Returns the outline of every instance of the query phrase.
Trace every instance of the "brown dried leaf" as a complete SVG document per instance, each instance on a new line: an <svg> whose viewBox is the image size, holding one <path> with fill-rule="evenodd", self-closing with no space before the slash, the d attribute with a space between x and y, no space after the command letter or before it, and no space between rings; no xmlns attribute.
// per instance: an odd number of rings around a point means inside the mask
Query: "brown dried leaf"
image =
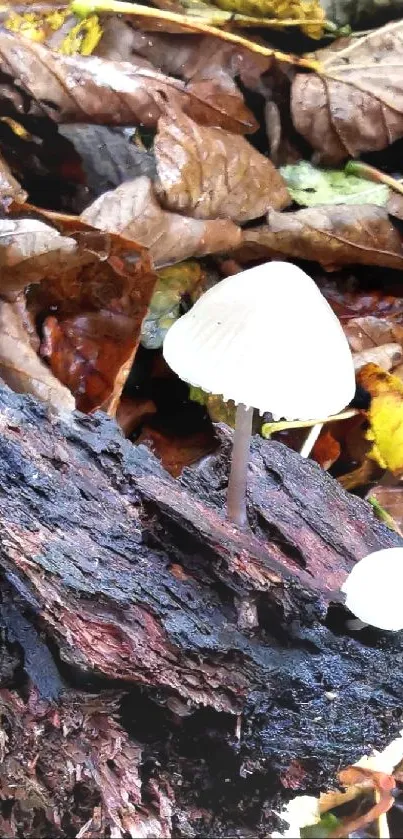
<svg viewBox="0 0 403 839"><path fill-rule="evenodd" d="M21 316L21 312L18 306L5 301L0 301L0 377L16 392L29 393L50 404L55 408L71 411L75 409L75 401L73 395L54 376L45 364L40 360L32 346Z"/></svg>
<svg viewBox="0 0 403 839"><path fill-rule="evenodd" d="M403 350L400 344L395 343L391 343L366 349L353 354L354 365L356 372L369 363L373 363L381 367L387 371L393 370L403 360Z"/></svg>
<svg viewBox="0 0 403 839"><path fill-rule="evenodd" d="M372 31L364 37L351 39L344 48L331 47L321 51L316 56L322 63L321 73L308 75L297 74L292 86L291 110L295 127L318 151L323 162L336 163L348 157L356 157L362 152L383 149L403 135L403 20Z"/></svg>
<svg viewBox="0 0 403 839"><path fill-rule="evenodd" d="M1 295L12 297L29 284L40 282L47 273L52 272L56 274L65 271L67 267L76 268L87 260L82 252L79 253L76 242L72 238L63 236L54 228L35 218L7 218L0 221L0 268L1 272L0 291Z"/></svg>
<svg viewBox="0 0 403 839"><path fill-rule="evenodd" d="M371 348L381 346L385 344L398 343L403 344L403 326L395 323L391 320L383 319L368 315L370 316L353 318L344 326L344 331L349 342L350 348L354 353Z"/></svg>
<svg viewBox="0 0 403 839"><path fill-rule="evenodd" d="M120 18L109 17L104 20L104 35L93 54L108 60L133 62L136 66L140 66L185 79L188 83L186 90L215 109L219 108L227 118L227 127L236 132L251 133L257 129L258 125L253 114L245 104L241 93L234 80L234 76L239 74L244 82L257 84L261 73L270 66L270 59L241 48L237 49L233 45L208 36L191 35L185 34L179 35L156 32L143 32L135 30L129 23ZM230 119L234 123L230 127Z"/></svg>
<svg viewBox="0 0 403 839"><path fill-rule="evenodd" d="M244 233L244 243L263 255L283 254L288 257L318 261L328 270L334 270L337 266L353 264L376 265L402 270L403 266L403 249L400 235L391 222L385 208L372 205L333 205L308 208L291 213L280 213L270 209L267 219L268 225L248 230Z"/></svg>
<svg viewBox="0 0 403 839"><path fill-rule="evenodd" d="M240 46L236 46L213 37L194 34L184 34L176 35L158 32L144 32L131 28L129 52L123 57L128 61L135 54L151 61L161 71L170 75L179 76L187 81L196 82L209 79L218 82L223 89L236 92L238 90L233 79L238 76L246 87L254 88L259 84L260 76L269 69L272 63L272 58L254 53ZM104 43L102 39L96 53ZM120 30L122 37L124 31Z"/></svg>
<svg viewBox="0 0 403 839"><path fill-rule="evenodd" d="M371 362L377 364L387 371L391 370L403 360L403 326L392 321L369 315L361 318L353 318L343 327L352 351L356 370Z"/></svg>
<svg viewBox="0 0 403 839"><path fill-rule="evenodd" d="M221 103L206 102L196 93L189 92L185 84L179 80L168 77L148 67L137 66L132 63L108 61L94 56L66 56L51 50L43 45L5 31L0 31L0 69L13 78L17 78L20 86L38 102L44 112L57 122L91 122L117 125L138 123L147 126L155 126L163 110L166 99L174 101L196 119L207 124L219 125L238 132L245 130L238 122L221 110Z"/></svg>
<svg viewBox="0 0 403 839"><path fill-rule="evenodd" d="M262 216L269 207L282 208L291 201L282 178L269 159L260 154L242 137L233 135L218 128L201 127L183 113L176 112L160 119L154 145L158 178L155 189L169 210L184 212L195 218L227 218L240 223Z"/></svg>
<svg viewBox="0 0 403 839"><path fill-rule="evenodd" d="M241 243L241 230L230 221L218 219L203 221L168 212L162 209L158 203L150 180L145 177L140 177L100 196L81 216L82 220L102 230L112 230L138 242L148 248L155 264L160 265L182 261L192 256L198 256L233 249Z"/></svg>

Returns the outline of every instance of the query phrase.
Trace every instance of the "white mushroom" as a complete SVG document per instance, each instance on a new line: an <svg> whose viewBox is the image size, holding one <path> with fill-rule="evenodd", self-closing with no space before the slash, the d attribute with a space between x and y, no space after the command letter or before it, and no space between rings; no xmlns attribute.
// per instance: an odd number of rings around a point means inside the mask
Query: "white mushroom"
<svg viewBox="0 0 403 839"><path fill-rule="evenodd" d="M245 495L253 410L270 411L275 418L308 420L316 417L336 414L350 402L355 392L355 378L351 353L339 321L312 279L294 264L276 261L255 267L223 280L204 294L188 312L171 327L165 339L163 351L167 363L183 380L206 391L231 399L238 405L227 504L228 517L240 526L247 522Z"/></svg>
<svg viewBox="0 0 403 839"><path fill-rule="evenodd" d="M364 623L384 630L397 631L403 629L403 548L396 547L377 551L366 556L356 564L347 578L341 589L346 595L346 605L351 612Z"/></svg>

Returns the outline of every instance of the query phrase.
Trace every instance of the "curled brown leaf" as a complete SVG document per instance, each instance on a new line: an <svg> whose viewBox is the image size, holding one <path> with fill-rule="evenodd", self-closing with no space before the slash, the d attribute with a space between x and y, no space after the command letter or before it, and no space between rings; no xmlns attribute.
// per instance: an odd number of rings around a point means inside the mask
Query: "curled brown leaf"
<svg viewBox="0 0 403 839"><path fill-rule="evenodd" d="M143 176L132 181L128 181L116 189L101 196L82 213L82 220L102 230L112 230L138 242L148 248L155 264L160 265L178 262L193 256L199 256L233 249L241 243L241 230L229 220L216 219L205 221L190 218L163 210L156 199L151 181Z"/></svg>
<svg viewBox="0 0 403 839"><path fill-rule="evenodd" d="M244 244L261 255L279 254L292 258L319 261L327 270L333 270L338 266L354 264L375 265L403 270L403 248L400 235L390 220L385 208L372 205L332 205L309 208L290 213L280 213L270 209L267 219L268 225L248 230L244 233Z"/></svg>
<svg viewBox="0 0 403 839"><path fill-rule="evenodd" d="M295 127L319 153L323 162L337 163L348 157L355 157L364 152L383 149L403 135L403 21L398 21L372 31L362 38L352 38L344 49L336 45L321 51L316 55L321 63L321 74L297 75L292 86L291 110Z"/></svg>
<svg viewBox="0 0 403 839"><path fill-rule="evenodd" d="M158 177L156 189L164 204L169 210L184 212L195 218L227 218L240 223L262 216L269 207L282 208L290 202L289 194L282 178L269 159L263 156L250 145L245 138L231 134L220 129L200 126L184 114L175 111L160 119L154 146Z"/></svg>

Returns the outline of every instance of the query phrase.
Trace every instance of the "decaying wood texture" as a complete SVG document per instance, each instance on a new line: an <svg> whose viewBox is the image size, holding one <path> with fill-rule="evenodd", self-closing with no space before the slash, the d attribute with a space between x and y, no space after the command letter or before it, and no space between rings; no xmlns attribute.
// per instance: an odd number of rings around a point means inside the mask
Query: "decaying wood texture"
<svg viewBox="0 0 403 839"><path fill-rule="evenodd" d="M220 447L216 453L174 481L145 447L130 444L106 415L51 417L42 404L0 388L0 565L2 573L1 620L4 632L0 667L2 727L0 733L1 835L74 836L266 836L278 821L274 811L295 792L314 792L334 782L337 770L373 747L382 747L401 729L402 634L350 630L337 591L354 562L370 550L400 544L402 540L374 517L371 506L347 493L318 467L278 443L254 439L249 478L250 533L239 531L223 517L231 438L229 430L219 426Z"/></svg>

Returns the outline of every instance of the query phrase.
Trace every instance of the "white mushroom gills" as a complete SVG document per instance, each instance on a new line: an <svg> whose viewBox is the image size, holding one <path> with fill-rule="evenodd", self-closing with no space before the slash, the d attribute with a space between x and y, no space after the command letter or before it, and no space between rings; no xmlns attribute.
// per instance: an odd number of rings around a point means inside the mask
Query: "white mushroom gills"
<svg viewBox="0 0 403 839"><path fill-rule="evenodd" d="M377 551L366 556L356 564L347 578L341 589L346 595L346 606L356 617L364 623L384 630L397 631L403 629L403 548L396 547Z"/></svg>
<svg viewBox="0 0 403 839"><path fill-rule="evenodd" d="M238 524L246 523L245 486L253 407L262 412L270 411L275 419L304 420L337 414L351 401L355 392L355 375L351 353L340 323L313 280L298 267L290 263L274 261L252 268L223 280L204 294L187 314L180 318L170 329L165 339L163 353L168 365L185 381L210 393L222 396L226 401L232 399L238 406L229 491L229 517Z"/></svg>

